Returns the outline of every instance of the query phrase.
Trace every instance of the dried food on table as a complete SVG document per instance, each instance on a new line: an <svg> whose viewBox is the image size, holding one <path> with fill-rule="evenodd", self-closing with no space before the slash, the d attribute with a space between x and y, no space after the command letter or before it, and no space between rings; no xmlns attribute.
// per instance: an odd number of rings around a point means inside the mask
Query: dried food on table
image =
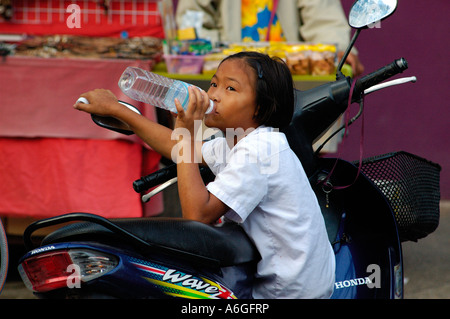
<svg viewBox="0 0 450 319"><path fill-rule="evenodd" d="M162 44L160 39L151 37L131 38L127 39L107 37L91 37L75 36L54 35L50 36L37 36L29 38L21 42L15 49L15 55L22 56L33 56L49 58L52 57L111 58L140 59L159 60L162 53Z"/></svg>

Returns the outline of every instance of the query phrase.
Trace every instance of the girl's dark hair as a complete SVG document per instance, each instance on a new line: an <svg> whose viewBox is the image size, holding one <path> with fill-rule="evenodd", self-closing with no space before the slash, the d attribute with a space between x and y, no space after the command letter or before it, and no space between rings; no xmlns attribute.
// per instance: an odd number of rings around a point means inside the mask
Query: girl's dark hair
<svg viewBox="0 0 450 319"><path fill-rule="evenodd" d="M255 71L256 81L256 96L257 110L255 118L259 124L279 128L283 128L289 125L293 116L294 106L294 89L292 77L289 69L284 61L276 56L272 58L265 54L251 51L244 51L225 58L222 62L226 60L235 59L242 59Z"/></svg>

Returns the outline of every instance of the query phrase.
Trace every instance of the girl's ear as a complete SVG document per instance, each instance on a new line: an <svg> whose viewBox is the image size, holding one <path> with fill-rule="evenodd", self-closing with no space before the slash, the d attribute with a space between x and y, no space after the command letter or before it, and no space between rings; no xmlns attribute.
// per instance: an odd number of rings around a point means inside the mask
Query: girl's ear
<svg viewBox="0 0 450 319"><path fill-rule="evenodd" d="M258 116L260 108L260 105L257 105L255 109L255 112L253 116L253 119L256 119Z"/></svg>

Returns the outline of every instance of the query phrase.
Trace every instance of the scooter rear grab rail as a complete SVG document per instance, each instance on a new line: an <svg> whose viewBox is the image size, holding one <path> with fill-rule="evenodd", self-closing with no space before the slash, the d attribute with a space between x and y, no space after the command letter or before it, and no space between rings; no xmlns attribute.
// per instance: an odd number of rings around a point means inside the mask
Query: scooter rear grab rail
<svg viewBox="0 0 450 319"><path fill-rule="evenodd" d="M304 91L295 90L295 111L290 125L282 131L287 135L288 141L292 149L300 159L309 178L315 170L315 160L312 145L315 140L333 124L346 109L348 105L348 100L352 83L352 79L348 77L340 77L336 81L324 84L312 89ZM363 91L397 74L401 73L408 68L408 63L404 58L400 58L387 65L357 80L354 86L352 97L352 102L360 101ZM133 182L133 188L138 194L176 177L176 165L174 164L141 178ZM201 168L201 172L204 177L211 173L208 168Z"/></svg>
<svg viewBox="0 0 450 319"><path fill-rule="evenodd" d="M195 255L185 251L161 245L148 242L131 233L123 228L118 226L104 217L85 213L70 213L64 215L56 216L34 222L25 229L23 236L25 247L27 251L31 251L34 247L32 239L32 235L36 230L52 226L75 221L82 221L94 223L102 226L111 231L122 239L135 245L148 252L152 252L175 256L189 261L195 263L211 266L217 266L221 263L218 260L199 255Z"/></svg>

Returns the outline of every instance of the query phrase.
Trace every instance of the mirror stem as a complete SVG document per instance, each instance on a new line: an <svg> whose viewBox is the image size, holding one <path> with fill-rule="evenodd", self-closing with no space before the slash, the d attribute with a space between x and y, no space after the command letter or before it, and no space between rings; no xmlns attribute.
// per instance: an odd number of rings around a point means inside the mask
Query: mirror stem
<svg viewBox="0 0 450 319"><path fill-rule="evenodd" d="M362 29L357 29L352 38L349 45L346 50L342 58L339 63L337 70L337 79L339 79L343 77L344 76L341 71L343 66L345 62L359 35Z"/></svg>

